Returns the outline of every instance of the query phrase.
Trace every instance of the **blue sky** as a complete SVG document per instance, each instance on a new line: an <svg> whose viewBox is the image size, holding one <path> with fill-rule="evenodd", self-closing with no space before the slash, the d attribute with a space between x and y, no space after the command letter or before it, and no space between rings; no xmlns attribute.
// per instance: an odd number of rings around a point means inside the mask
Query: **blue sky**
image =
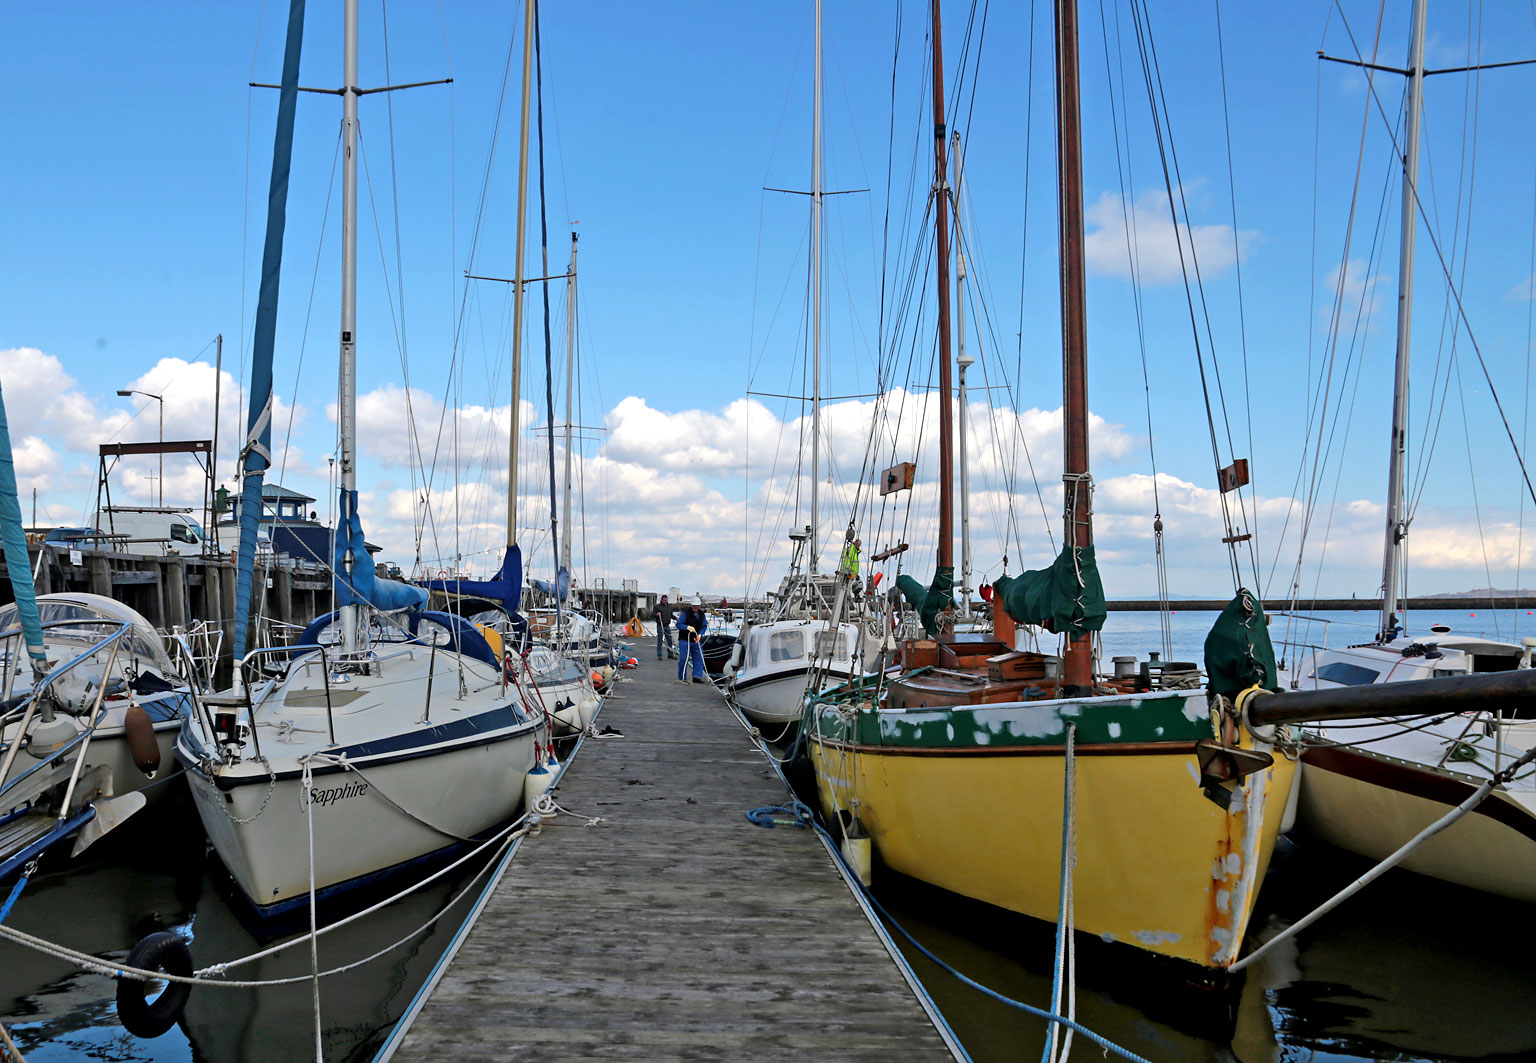
<svg viewBox="0 0 1536 1063"><path fill-rule="evenodd" d="M551 272L563 272L572 221L581 237L580 424L606 427L583 444L585 576L720 592L775 580L792 511L800 403L746 394L804 388L806 200L762 189L808 186L811 4L549 4L542 18ZM167 436L207 436L213 418L212 336L224 333L223 447L241 428L238 388L254 311L276 94L246 84L277 79L287 5L8 5L0 13L7 218L0 261L0 366L25 488L58 523L89 516L98 441L154 437L154 404L113 394L129 386L166 394ZM1391 138L1359 72L1318 59L1372 48L1378 11L1370 4L1221 5L1209 4L1151 5L1151 28L1237 454L1254 464L1262 586L1281 594L1297 562L1299 507L1316 499L1300 576L1304 592L1374 594L1379 568L1396 289L1397 197ZM464 284L463 272L512 275L517 67L488 175L494 122L518 12L512 4L388 5L389 81L454 78L453 84L364 99L359 283L364 505L370 536L406 566L486 568L501 543L507 391L505 286ZM1082 8L1090 384L1101 552L1110 596L1152 593L1150 440L1155 441L1173 590L1215 596L1230 590L1191 326L1127 4ZM977 569L1045 563L1059 501L1059 342L1049 8L1025 5L997 3L965 44L970 4L945 4L947 79L965 143L967 238L977 290L970 345L1006 414L972 408ZM918 457L920 488L910 511L862 514L867 544L912 540L912 571L926 579L932 531L931 444L918 450L914 409L930 379L932 274L908 268L932 174L924 3L891 4L829 2L826 17L826 188L860 191L828 199L824 393L862 396L875 388L883 267L889 382L913 392L875 465ZM1531 67L1429 78L1422 196L1463 295L1466 312L1518 440L1524 424L1536 169L1532 164ZM1422 593L1512 582L1533 563L1517 465L1466 335L1446 326L1446 289L1428 228L1420 230L1414 325L1412 465L1435 438L1410 542L1409 588ZM301 98L276 356L288 483L325 500L333 431L339 185L332 175L340 105L330 96ZM1536 55L1532 12L1437 3L1431 17L1430 68ZM867 399L830 406L823 534L845 526L871 413ZM309 3L302 83L326 87L340 80L340 4ZM543 424L542 310L530 299L523 398ZM1125 231L1133 203L1153 412L1150 436ZM1308 409L1320 372L1328 377L1328 460L1313 476ZM380 5L363 4L363 84L385 83ZM1394 4L1381 23L1378 62L1405 61L1407 4ZM166 498L201 496L190 469L167 468ZM1328 376L1330 301L1342 286L1342 335ZM533 466L522 479L527 521L545 522ZM1381 74L1375 91L1397 123L1402 79ZM1029 442L1049 521L1023 467L1018 439ZM552 291L554 346L564 352L564 295ZM924 295L897 327L897 293L909 283ZM146 497L154 485L136 468L114 490ZM459 461L438 428L458 423ZM536 213L530 228L530 272L538 268Z"/></svg>

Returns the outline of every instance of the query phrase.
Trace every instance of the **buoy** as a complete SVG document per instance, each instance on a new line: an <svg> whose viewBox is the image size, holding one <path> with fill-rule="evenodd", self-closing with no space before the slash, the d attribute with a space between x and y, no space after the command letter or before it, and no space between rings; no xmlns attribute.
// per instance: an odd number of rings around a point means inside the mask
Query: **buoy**
<svg viewBox="0 0 1536 1063"><path fill-rule="evenodd" d="M625 626L625 634L630 637L635 638L640 637L643 633L643 627L638 617L632 617Z"/></svg>
<svg viewBox="0 0 1536 1063"><path fill-rule="evenodd" d="M532 810L538 799L546 794L552 788L556 775L549 768L536 762L534 767L525 775L525 790L524 794L525 808Z"/></svg>
<svg viewBox="0 0 1536 1063"><path fill-rule="evenodd" d="M152 1002L144 995L149 983L121 976L117 980L116 999L119 1020L126 1030L138 1037L151 1038L164 1034L180 1020L191 990L189 983L169 982L164 990ZM175 933L164 931L148 935L133 947L125 962L126 966L189 977L193 970L190 952L184 940Z"/></svg>
<svg viewBox="0 0 1536 1063"><path fill-rule="evenodd" d="M844 860L858 877L861 883L868 888L872 882L872 840L856 818L849 827L845 830L840 847Z"/></svg>
<svg viewBox="0 0 1536 1063"><path fill-rule="evenodd" d="M621 667L625 669L636 669L638 666L638 661L635 657L626 657L622 663Z"/></svg>
<svg viewBox="0 0 1536 1063"><path fill-rule="evenodd" d="M146 710L137 703L131 703L126 711L124 718L124 728L130 752L136 766L149 778L153 779L160 765L160 751L153 729L153 723Z"/></svg>

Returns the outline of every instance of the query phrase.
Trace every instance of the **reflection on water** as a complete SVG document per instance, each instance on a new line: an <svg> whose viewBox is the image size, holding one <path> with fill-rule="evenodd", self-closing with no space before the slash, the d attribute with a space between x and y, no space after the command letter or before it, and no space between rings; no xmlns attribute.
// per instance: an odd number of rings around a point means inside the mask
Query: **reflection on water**
<svg viewBox="0 0 1536 1063"><path fill-rule="evenodd" d="M120 1061L208 1060L217 1063L256 1063L314 1059L313 989L310 981L253 990L200 986L193 989L182 1024L157 1039L130 1036L116 1021L114 980L0 941L0 1015L29 1063L87 1058ZM201 830L191 810L181 807L171 819L122 827L69 869L40 875L27 885L7 924L96 955L123 961L136 941L157 930L172 929L189 936L195 968L232 960L270 946L242 921L243 903L220 890L217 858L205 855ZM322 980L320 995L326 1060L370 1060L396 1019L404 1012L462 921L478 890L472 889L435 926L394 951L358 969ZM427 921L463 889L480 865L464 867L390 908L319 939L321 970L357 961L387 947ZM278 954L228 972L231 979L262 981L310 974L308 943L302 938Z"/></svg>
<svg viewBox="0 0 1536 1063"><path fill-rule="evenodd" d="M1130 977L1118 957L1079 951L1077 1020L1117 1044L1154 1061L1211 1061L1215 1063L1343 1063L1347 1061L1507 1061L1536 1059L1536 972L1528 961L1536 936L1531 907L1464 890L1395 870L1255 965L1232 999L1180 990L1166 972L1144 971ZM967 906L939 905L934 894L904 882L882 888L877 875L877 891L900 923L929 949L970 977L1015 999L1047 1009L1051 992L1052 928L1018 919L988 920ZM906 946L913 968L977 1063L1040 1057L1046 1024L966 987ZM1261 939L1290 925L1362 873L1369 864L1327 848L1281 844L1264 887ZM1101 1059L1099 1047L1078 1039L1073 1057Z"/></svg>

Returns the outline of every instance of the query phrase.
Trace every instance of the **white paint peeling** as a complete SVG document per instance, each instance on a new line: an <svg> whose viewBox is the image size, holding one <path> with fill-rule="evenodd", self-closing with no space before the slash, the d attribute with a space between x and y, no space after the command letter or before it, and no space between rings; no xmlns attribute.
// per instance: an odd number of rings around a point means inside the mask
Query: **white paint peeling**
<svg viewBox="0 0 1536 1063"><path fill-rule="evenodd" d="M1183 715L1192 722L1198 722L1208 717L1208 709L1202 698L1186 698L1183 705Z"/></svg>
<svg viewBox="0 0 1536 1063"><path fill-rule="evenodd" d="M1241 875L1243 866L1243 854L1238 852L1232 852L1227 854L1225 862L1228 877L1233 877Z"/></svg>
<svg viewBox="0 0 1536 1063"><path fill-rule="evenodd" d="M1104 932L1099 935L1103 941L1110 943L1114 943L1118 941L1118 938L1113 934L1108 932Z"/></svg>
<svg viewBox="0 0 1536 1063"><path fill-rule="evenodd" d="M1231 892L1225 888L1217 891L1215 904L1218 911L1223 914L1227 914L1230 912Z"/></svg>
<svg viewBox="0 0 1536 1063"><path fill-rule="evenodd" d="M1185 764L1186 769L1192 780L1198 785L1200 781L1200 774L1196 763L1192 761L1186 761Z"/></svg>
<svg viewBox="0 0 1536 1063"><path fill-rule="evenodd" d="M1157 726L1154 730L1155 737L1161 737L1165 734L1165 729L1161 726Z"/></svg>
<svg viewBox="0 0 1536 1063"><path fill-rule="evenodd" d="M1166 931L1152 930L1137 930L1132 934L1139 942L1148 947L1154 947L1158 945L1176 943L1182 937L1179 933Z"/></svg>
<svg viewBox="0 0 1536 1063"><path fill-rule="evenodd" d="M953 741L955 737L955 731L953 723L946 723L946 732L947 738L951 741Z"/></svg>
<svg viewBox="0 0 1536 1063"><path fill-rule="evenodd" d="M1117 722L1112 721L1108 723L1108 736L1117 740L1121 735L1122 731L1121 725Z"/></svg>
<svg viewBox="0 0 1536 1063"><path fill-rule="evenodd" d="M1211 934L1212 940L1223 949L1231 942L1232 936L1231 932L1228 928L1220 926L1212 927Z"/></svg>
<svg viewBox="0 0 1536 1063"><path fill-rule="evenodd" d="M1213 863L1211 875L1212 879L1216 881L1222 881L1226 876L1222 861L1219 857Z"/></svg>

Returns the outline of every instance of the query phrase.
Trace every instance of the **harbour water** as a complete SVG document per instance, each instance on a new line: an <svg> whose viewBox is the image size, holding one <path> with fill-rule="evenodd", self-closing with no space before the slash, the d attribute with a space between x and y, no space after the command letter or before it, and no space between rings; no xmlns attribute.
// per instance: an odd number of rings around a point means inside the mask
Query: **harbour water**
<svg viewBox="0 0 1536 1063"><path fill-rule="evenodd" d="M1536 973L1525 960L1536 931L1527 908L1394 870L1255 967L1234 994L1197 999L1086 951L1079 956L1075 1013L1082 1024L1150 1060L1273 1063L1284 1061L1510 1060L1536 1058ZM200 987L192 993L184 1022L156 1040L132 1037L116 1023L113 980L0 942L0 1015L25 1057L34 1063L88 1059L262 1063L314 1058L313 990L308 980L251 991ZM125 829L101 843L83 864L37 876L22 895L6 923L99 955L121 959L136 941L155 930L174 929L190 938L195 967L236 959L270 944L253 933L219 883L217 860L206 856L196 817L186 813L158 830ZM320 940L321 969L359 961L406 937L446 907L439 922L387 955L321 985L321 1013L326 1060L369 1060L437 962L478 891L477 868L465 868L379 916ZM921 891L888 881L875 886L899 923L948 963L985 985L1037 1007L1050 1006L1052 936L1044 923L998 927L979 917L939 924ZM914 953L913 966L974 1060L1036 1058L1043 1044L1045 1023L984 997ZM1301 839L1278 850L1259 905L1260 936L1276 933L1354 879L1366 863ZM1409 617L1409 633L1429 639L1431 622L1514 640L1536 631L1536 614L1467 606ZM1105 658L1159 648L1159 617L1153 613L1113 613L1103 634ZM309 953L302 941L280 955L230 972L230 978L273 979L308 975ZM1172 659L1196 661L1213 613L1184 611L1172 617ZM1330 647L1366 640L1375 632L1373 612L1325 613ZM1099 1049L1079 1039L1073 1048L1078 1058L1098 1058ZM1273 619L1277 639L1285 617Z"/></svg>

